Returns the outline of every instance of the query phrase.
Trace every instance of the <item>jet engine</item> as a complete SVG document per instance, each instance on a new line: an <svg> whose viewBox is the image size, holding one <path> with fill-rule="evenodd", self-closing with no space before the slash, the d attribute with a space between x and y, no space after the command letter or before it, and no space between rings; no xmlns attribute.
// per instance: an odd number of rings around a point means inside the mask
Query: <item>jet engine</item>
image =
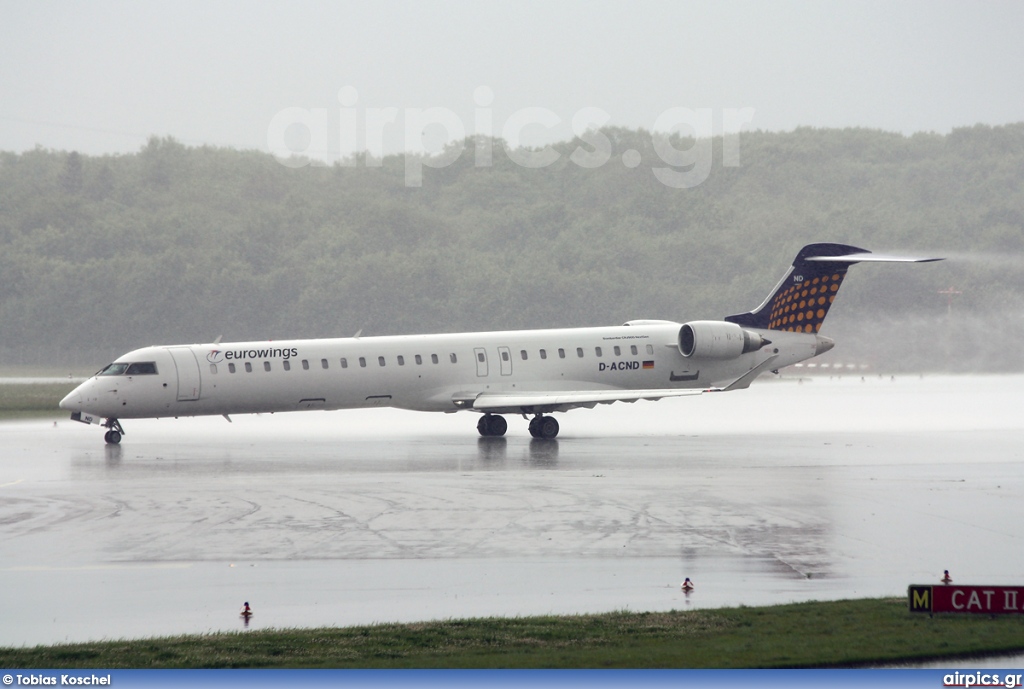
<svg viewBox="0 0 1024 689"><path fill-rule="evenodd" d="M756 333L745 329L734 323L721 321L693 321L683 324L679 332L678 345L680 353L685 357L717 359L730 359L759 349L770 342Z"/></svg>

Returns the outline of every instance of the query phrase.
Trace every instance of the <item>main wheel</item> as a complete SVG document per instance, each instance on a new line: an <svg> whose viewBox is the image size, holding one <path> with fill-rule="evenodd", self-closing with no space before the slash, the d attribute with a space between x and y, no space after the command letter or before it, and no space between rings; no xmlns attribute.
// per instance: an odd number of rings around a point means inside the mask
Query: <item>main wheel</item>
<svg viewBox="0 0 1024 689"><path fill-rule="evenodd" d="M540 426L541 422L544 417L539 416L535 416L530 422L528 428L530 433L532 437L537 438L541 438L540 431Z"/></svg>
<svg viewBox="0 0 1024 689"><path fill-rule="evenodd" d="M557 420L549 416L542 417L542 420L539 425L539 433L538 437L544 439L553 439L558 435L559 427Z"/></svg>
<svg viewBox="0 0 1024 689"><path fill-rule="evenodd" d="M553 417L540 415L533 418L529 425L530 434L535 438L542 439L552 439L556 437L559 431L559 424Z"/></svg>
<svg viewBox="0 0 1024 689"><path fill-rule="evenodd" d="M492 416L490 424L490 435L494 437L499 437L504 436L507 430L507 421L501 416Z"/></svg>
<svg viewBox="0 0 1024 689"><path fill-rule="evenodd" d="M105 435L105 440L107 444L116 445L120 443L122 437L120 433L114 430L109 430Z"/></svg>
<svg viewBox="0 0 1024 689"><path fill-rule="evenodd" d="M486 414L479 420L477 428L481 436L488 437L499 437L504 435L507 430L507 421L501 416L495 416L490 414Z"/></svg>

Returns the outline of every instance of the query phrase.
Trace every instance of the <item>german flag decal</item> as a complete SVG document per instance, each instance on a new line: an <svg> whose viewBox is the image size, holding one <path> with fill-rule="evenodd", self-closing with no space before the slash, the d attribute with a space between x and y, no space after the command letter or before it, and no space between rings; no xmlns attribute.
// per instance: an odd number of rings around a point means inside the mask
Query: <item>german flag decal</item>
<svg viewBox="0 0 1024 689"><path fill-rule="evenodd" d="M646 370L650 369L654 369L654 361L650 360L646 360L648 361L643 361L642 366L643 369Z"/></svg>

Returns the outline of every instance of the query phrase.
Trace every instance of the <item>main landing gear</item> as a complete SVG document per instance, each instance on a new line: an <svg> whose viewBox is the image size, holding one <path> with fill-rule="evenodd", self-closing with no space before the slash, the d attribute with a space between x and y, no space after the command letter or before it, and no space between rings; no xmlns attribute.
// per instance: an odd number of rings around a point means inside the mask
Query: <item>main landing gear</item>
<svg viewBox="0 0 1024 689"><path fill-rule="evenodd" d="M104 438L106 443L112 445L118 445L123 437L126 433L117 419L112 418L107 420L103 425L109 429L105 434Z"/></svg>
<svg viewBox="0 0 1024 689"><path fill-rule="evenodd" d="M530 421L529 430L532 437L540 439L552 439L556 437L559 431L559 423L552 417L538 414ZM507 422L501 415L485 414L479 420L477 428L482 437L499 437L504 436L507 430Z"/></svg>
<svg viewBox="0 0 1024 689"><path fill-rule="evenodd" d="M552 439L556 437L559 431L559 424L555 418L538 414L530 421L529 428L530 433L534 438L543 439Z"/></svg>
<svg viewBox="0 0 1024 689"><path fill-rule="evenodd" d="M501 416L497 416L490 414L486 414L479 420L477 428L481 436L486 437L497 437L504 436L507 430L507 421Z"/></svg>

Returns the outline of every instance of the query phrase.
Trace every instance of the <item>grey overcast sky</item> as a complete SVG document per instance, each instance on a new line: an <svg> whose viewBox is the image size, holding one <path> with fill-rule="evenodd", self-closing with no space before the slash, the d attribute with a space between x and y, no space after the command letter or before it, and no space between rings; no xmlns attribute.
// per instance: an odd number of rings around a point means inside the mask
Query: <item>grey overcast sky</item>
<svg viewBox="0 0 1024 689"><path fill-rule="evenodd" d="M273 122L285 128L278 136L295 149L330 160L355 147L396 151L426 145L406 139L416 134L439 141L459 129L445 123L404 131L410 109L442 108L470 134L485 128L501 136L512 122L523 143L537 145L570 137L573 116L603 111L612 125L655 128L674 107L709 113L716 130L729 127L729 112L740 112L744 128L783 131L799 126L875 128L905 133L1024 121L1024 2L917 0L808 2L633 0L626 2L565 1L283 2L185 0L138 2L97 1L0 0L0 150L21 151L38 146L93 154L137 151L150 135L172 136L187 144L268 150ZM397 108L398 118L378 135L365 125L385 108ZM292 113L321 111L323 119L296 125Z"/></svg>

